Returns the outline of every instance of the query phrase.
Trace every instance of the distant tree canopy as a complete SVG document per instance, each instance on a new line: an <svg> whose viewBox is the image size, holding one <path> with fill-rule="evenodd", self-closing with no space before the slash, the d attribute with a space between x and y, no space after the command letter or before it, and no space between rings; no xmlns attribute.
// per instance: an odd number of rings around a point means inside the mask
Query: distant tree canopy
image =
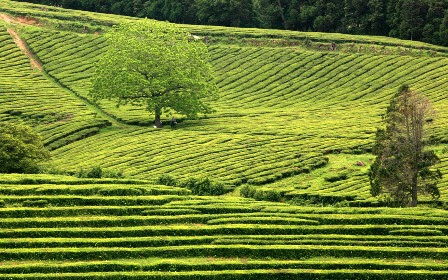
<svg viewBox="0 0 448 280"><path fill-rule="evenodd" d="M200 113L211 113L211 108L204 102L204 98L216 96L216 87L213 81L213 74L206 46L201 40L197 40L189 34L173 24L146 19L141 21L125 22L111 29L106 35L109 45L106 51L100 56L93 79L93 88L90 95L96 100L107 99L116 101L118 105L130 104L144 107L155 115L155 126L161 127L161 113L173 110L178 113L193 117Z"/></svg>
<svg viewBox="0 0 448 280"><path fill-rule="evenodd" d="M68 8L141 17L146 17L159 20L167 20L177 23L232 26L237 27L254 27L284 29L303 31L339 32L353 34L380 35L422 41L435 44L448 46L448 0L131 0L16 0L51 5L60 6Z"/></svg>
<svg viewBox="0 0 448 280"><path fill-rule="evenodd" d="M23 125L8 123L2 123L0 127L0 173L34 173L39 171L39 164L42 162L50 159L50 155L43 145L39 135L32 131L30 127Z"/></svg>

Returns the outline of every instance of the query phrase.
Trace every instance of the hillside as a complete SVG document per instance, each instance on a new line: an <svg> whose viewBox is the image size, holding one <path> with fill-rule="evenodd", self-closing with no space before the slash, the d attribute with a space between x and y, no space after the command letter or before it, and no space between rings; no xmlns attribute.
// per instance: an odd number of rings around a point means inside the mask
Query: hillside
<svg viewBox="0 0 448 280"><path fill-rule="evenodd" d="M370 154L377 127L392 95L405 83L429 97L438 113L429 134L441 143L432 147L441 159L439 167L444 176L440 186L442 203L448 203L448 48L422 43L382 37L185 25L181 26L207 43L219 90L220 100L208 100L217 112L194 120L179 116L177 129L153 129L152 115L137 107L127 106L117 107L111 102L94 103L89 96L94 64L107 44L102 34L115 24L139 19L0 0L0 121L24 121L40 133L57 169L73 173L96 166L124 172L126 179L82 179L63 175L0 175L0 279L333 279L404 279L408 280L447 279L448 214L446 210L427 207L430 198L421 197L422 206L414 209L373 207L379 202L370 195L367 171L374 157ZM179 179L206 176L225 184L230 193L220 196L197 196L188 188L159 185L155 182L164 173Z"/></svg>
<svg viewBox="0 0 448 280"><path fill-rule="evenodd" d="M3 1L0 10L13 16L12 23L38 62L42 64L44 79L31 69L27 71L79 106L83 110L55 108L51 110L35 112L26 109L31 98L19 102L13 95L3 96L14 100L14 110L2 109L3 118L17 118L29 121L42 133L49 148L53 150L55 165L74 171L96 165L123 170L125 174L134 178L154 179L166 172L178 178L206 175L236 186L246 183L275 189L289 196L302 193L363 200L369 198L366 168L356 166L357 161L370 162L369 152L375 132L389 98L401 84L407 83L431 98L439 113L431 136L447 143L446 105L448 52L446 48L388 38L332 34L195 26L184 27L208 40L213 65L217 74L221 98L212 105L218 112L198 120L186 120L174 131L166 130L156 131L148 127L152 116L140 108L124 107L116 108L113 103L103 102L98 109L88 100L93 65L105 44L101 35L110 25L129 18L60 9ZM348 173L348 179L334 183L325 182L320 174L329 173ZM3 28L3 52L9 54L14 46L11 38ZM22 61L22 66L26 68L26 58L17 47L14 52ZM49 107L61 103L46 92ZM440 145L441 167L445 170L446 154ZM324 165L329 158L329 164L323 170L300 176ZM330 51L330 42L337 42L337 51ZM11 74L2 71L6 79L11 80ZM42 125L35 125L36 119L41 120ZM112 123L110 128L98 130ZM442 191L447 188L444 180ZM56 125L60 131L50 128ZM66 107L71 102L62 102Z"/></svg>
<svg viewBox="0 0 448 280"><path fill-rule="evenodd" d="M41 175L35 176L0 175L0 200L4 207L0 211L0 279L271 279L447 279L448 216L445 210L425 209L299 207L281 203L263 202L234 197L218 197L194 196L186 189L161 186L138 180L79 180L69 177Z"/></svg>

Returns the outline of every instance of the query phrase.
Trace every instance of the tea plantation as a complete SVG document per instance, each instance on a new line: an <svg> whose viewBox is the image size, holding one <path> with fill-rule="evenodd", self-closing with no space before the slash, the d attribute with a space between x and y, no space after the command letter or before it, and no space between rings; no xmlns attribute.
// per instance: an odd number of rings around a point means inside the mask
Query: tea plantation
<svg viewBox="0 0 448 280"><path fill-rule="evenodd" d="M125 173L125 179L82 179L66 175L0 175L0 279L360 279L404 279L409 280L448 279L448 192L448 48L382 37L183 25L185 29L207 43L221 98L208 101L217 112L194 119L178 116L177 129L153 129L152 115L137 107L127 106L117 108L111 100L95 104L89 97L94 64L107 45L103 35L113 24L139 19L0 0L0 121L23 121L40 133L53 158L51 165L70 174L96 166ZM427 197L420 197L421 206L414 209L384 208L370 195L367 171L373 159L371 152L376 130L392 95L405 83L428 96L437 111L429 136L439 143L432 146L441 159L439 167L444 176L440 185L441 199L436 206ZM206 176L223 185L226 194L218 196L200 196L184 185L169 186L160 184L160 177L167 174L181 181ZM172 117L163 115L165 123Z"/></svg>
<svg viewBox="0 0 448 280"><path fill-rule="evenodd" d="M88 179L77 180L70 177L42 175L34 176L2 175L0 179L0 197L3 206L0 210L0 279L385 279L446 279L448 267L448 214L445 210L423 209L304 207L292 206L283 203L263 202L228 196L214 197L192 195L188 189L168 187L137 180Z"/></svg>

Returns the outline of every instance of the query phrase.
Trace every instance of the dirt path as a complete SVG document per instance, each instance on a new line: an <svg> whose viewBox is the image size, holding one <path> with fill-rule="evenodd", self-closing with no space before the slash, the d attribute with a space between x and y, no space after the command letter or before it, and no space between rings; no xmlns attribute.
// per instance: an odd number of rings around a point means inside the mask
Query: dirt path
<svg viewBox="0 0 448 280"><path fill-rule="evenodd" d="M30 60L31 67L40 71L43 69L41 63L35 59L31 51L27 47L25 42L23 41L15 30L11 28L6 29L12 37L17 46L19 47ZM6 14L0 14L0 20L2 20L7 23L14 24L22 24L22 22Z"/></svg>
<svg viewBox="0 0 448 280"><path fill-rule="evenodd" d="M0 19L8 23L18 23L14 18L8 15L4 14L0 14Z"/></svg>
<svg viewBox="0 0 448 280"><path fill-rule="evenodd" d="M11 35L13 37L14 41L16 44L24 53L30 60L31 67L40 71L42 71L43 68L41 63L35 59L32 53L28 48L25 43L20 37L16 31L12 29L7 29L7 30Z"/></svg>
<svg viewBox="0 0 448 280"><path fill-rule="evenodd" d="M25 42L15 30L9 27L7 30L13 39L16 44L30 60L31 67L41 72L43 76L47 78L51 82L74 97L80 99L88 108L96 113L103 118L110 121L113 124L120 127L129 127L129 125L117 119L113 116L108 114L94 104L89 100L81 96L61 83L61 82L52 76L43 69L43 66L37 58L34 55ZM30 19L24 19L30 21L26 23L19 18L17 19L5 14L0 14L0 21L2 20L8 23L13 24L30 24L35 23Z"/></svg>
<svg viewBox="0 0 448 280"><path fill-rule="evenodd" d="M5 14L0 14L0 20L2 20L6 22L11 24L15 24L30 25L39 26L39 23L37 19L29 17L17 17L15 18L9 15Z"/></svg>

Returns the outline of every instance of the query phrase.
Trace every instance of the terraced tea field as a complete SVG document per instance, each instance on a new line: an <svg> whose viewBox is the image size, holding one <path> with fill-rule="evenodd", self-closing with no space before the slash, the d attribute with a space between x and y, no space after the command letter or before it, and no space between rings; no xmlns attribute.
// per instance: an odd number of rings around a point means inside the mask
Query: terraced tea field
<svg viewBox="0 0 448 280"><path fill-rule="evenodd" d="M446 279L448 268L448 215L444 210L418 209L295 207L280 203L261 202L226 196L218 197L194 196L186 189L154 185L144 181L94 180L77 181L71 177L47 176L0 176L0 198L3 206L0 210L0 279L257 279Z"/></svg>
<svg viewBox="0 0 448 280"><path fill-rule="evenodd" d="M437 120L430 135L446 143L447 100L446 102L448 59L441 53L431 56L423 55L379 54L375 53L313 51L299 47L280 47L237 45L218 43L209 45L211 60L217 74L217 84L220 90L220 100L214 103L217 113L198 120L189 120L181 124L176 131L156 131L135 127L124 130L112 130L61 148L54 152L57 165L67 168L92 166L98 164L110 168L116 167L137 178L156 178L162 174L169 173L178 178L203 175L208 175L230 184L239 185L245 183L256 185L274 183L263 187L276 189L291 198L304 195L327 196L357 200L370 199L365 169L355 166L356 161L371 160L363 155L355 156L369 151L377 127L390 97L402 83L408 83L414 88L428 95L433 101L438 112ZM101 35L72 33L30 27L22 30L22 35L51 76L80 96L87 99L94 62L107 45ZM333 173L349 172L351 179L331 184L320 182L310 189L303 176L295 176L323 167L330 155L343 153L353 162L336 168ZM118 108L110 101L100 105L105 112L119 122L135 125L148 125L152 117L141 109L128 106Z"/></svg>
<svg viewBox="0 0 448 280"><path fill-rule="evenodd" d="M30 61L16 45L10 33L0 22L0 104L0 121L14 120L18 119L29 123L41 133L44 139L44 143L51 149L57 148L77 140L81 139L85 136L97 133L101 127L109 125L107 121L99 117L75 97L69 95L61 88L56 86L40 74L38 70L31 70Z"/></svg>
<svg viewBox="0 0 448 280"><path fill-rule="evenodd" d="M180 122L176 129L153 129L150 124L152 116L139 108L128 106L117 108L113 102L92 103L88 94L94 64L108 44L102 35L112 25L132 18L99 14L0 0L0 121L18 120L28 123L40 132L53 157L53 165L62 170L74 172L94 166L123 171L127 179L80 179L68 176L46 175L0 175L0 279L282 279L407 280L448 279L448 211L424 206L414 209L369 207L378 202L370 196L367 171L373 158L370 154L375 132L391 96L403 82L428 96L438 112L429 135L442 142L434 148L442 160L438 167L445 176L440 186L442 202L448 202L448 48L381 37L181 25L207 42L221 99L212 102L215 113L192 120L177 116ZM156 180L163 173L183 180L198 176L206 176L226 184L230 192L221 196L196 196L187 188L156 185ZM328 49L331 42L338 44L336 52ZM421 197L422 204L429 203L429 198ZM39 67L32 69L30 59Z"/></svg>

